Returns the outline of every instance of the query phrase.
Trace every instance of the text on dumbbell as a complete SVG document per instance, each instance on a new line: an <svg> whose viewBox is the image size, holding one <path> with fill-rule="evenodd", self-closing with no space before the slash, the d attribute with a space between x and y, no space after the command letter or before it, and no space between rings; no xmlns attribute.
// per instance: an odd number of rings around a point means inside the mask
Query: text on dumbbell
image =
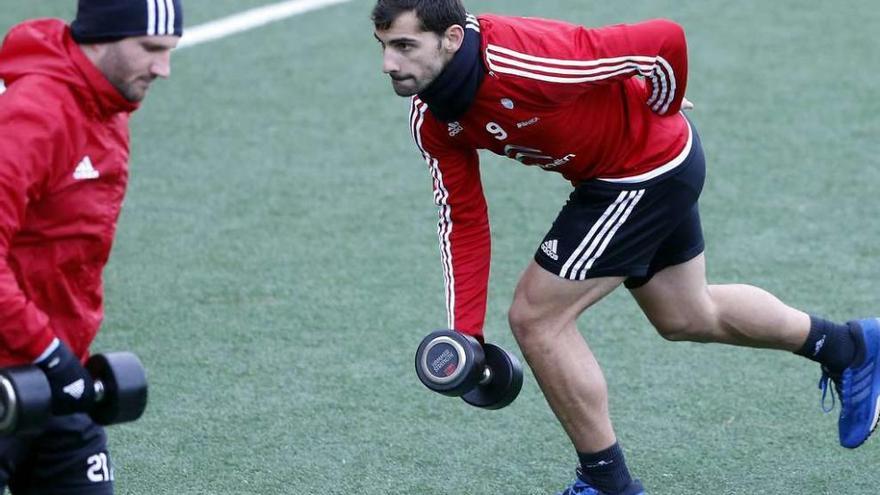
<svg viewBox="0 0 880 495"><path fill-rule="evenodd" d="M433 360L431 365L433 370L435 373L439 372L442 368L446 367L455 357L454 353L450 350L446 349L435 359ZM454 371L454 367L450 370L446 370L446 375Z"/></svg>

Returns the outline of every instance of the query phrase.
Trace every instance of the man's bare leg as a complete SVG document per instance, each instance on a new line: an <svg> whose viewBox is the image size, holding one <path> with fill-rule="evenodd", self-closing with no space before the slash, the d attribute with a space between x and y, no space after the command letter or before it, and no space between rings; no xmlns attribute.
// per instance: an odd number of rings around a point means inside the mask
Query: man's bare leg
<svg viewBox="0 0 880 495"><path fill-rule="evenodd" d="M597 278L580 281L566 280L548 272L532 261L520 279L509 314L510 325L522 351L537 380L548 403L570 438L578 454L584 479L590 479L590 485L609 493L617 493L629 486L632 482L609 417L607 386L601 369L585 340L576 327L576 320L582 312L619 286L624 279L620 277Z"/></svg>

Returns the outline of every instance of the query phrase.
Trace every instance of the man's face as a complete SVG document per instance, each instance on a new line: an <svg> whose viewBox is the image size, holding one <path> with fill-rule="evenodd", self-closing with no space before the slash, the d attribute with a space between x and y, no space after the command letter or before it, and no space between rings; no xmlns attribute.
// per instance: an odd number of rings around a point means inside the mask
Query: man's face
<svg viewBox="0 0 880 495"><path fill-rule="evenodd" d="M170 63L171 52L177 45L180 37L172 36L141 36L127 38L114 42L104 44L100 49L95 63L117 90L128 100L132 102L140 102L145 96L150 85L157 77L168 78L171 72Z"/></svg>
<svg viewBox="0 0 880 495"><path fill-rule="evenodd" d="M394 91L400 96L411 96L425 89L437 77L454 54L455 50L450 51L446 39L433 32L421 30L420 22L413 10L398 16L387 30L376 30L374 34L383 48L383 72L390 76Z"/></svg>

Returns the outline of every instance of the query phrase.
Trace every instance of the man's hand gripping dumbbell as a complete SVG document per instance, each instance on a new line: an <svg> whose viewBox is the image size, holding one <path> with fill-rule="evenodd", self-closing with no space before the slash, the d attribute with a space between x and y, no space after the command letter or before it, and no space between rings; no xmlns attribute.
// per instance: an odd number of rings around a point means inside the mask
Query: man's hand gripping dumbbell
<svg viewBox="0 0 880 495"><path fill-rule="evenodd" d="M133 421L141 416L147 404L147 384L143 366L134 354L126 352L98 354L91 357L84 366L65 343L58 339L30 366L20 366L0 370L0 435L27 434L39 431L51 415L64 415L76 413L88 413L96 423L104 425Z"/></svg>

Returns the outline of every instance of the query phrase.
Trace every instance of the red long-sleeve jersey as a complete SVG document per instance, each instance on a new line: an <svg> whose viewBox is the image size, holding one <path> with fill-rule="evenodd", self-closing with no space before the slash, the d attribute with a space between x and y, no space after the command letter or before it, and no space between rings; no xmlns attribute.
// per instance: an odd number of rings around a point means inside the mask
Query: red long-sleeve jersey
<svg viewBox="0 0 880 495"><path fill-rule="evenodd" d="M102 270L108 258L128 178L129 139L128 116L138 106L125 100L71 38L69 28L60 20L44 19L22 23L9 31L0 50L0 76L6 88L0 94L0 367L31 362L58 336L69 344L77 355L84 359L103 318Z"/></svg>
<svg viewBox="0 0 880 495"><path fill-rule="evenodd" d="M668 20L658 20L592 29L553 20L483 15L468 18L467 27L481 34L480 58L487 72L471 106L457 121L440 122L417 95L412 99L410 123L413 136L427 163L433 180L434 200L439 209L438 231L445 283L448 327L482 338L490 260L490 239L488 215L480 178L477 150L482 149L557 173L574 182L597 178L633 181L645 180L679 163L691 131L680 111L687 80L687 49L682 27Z"/></svg>

